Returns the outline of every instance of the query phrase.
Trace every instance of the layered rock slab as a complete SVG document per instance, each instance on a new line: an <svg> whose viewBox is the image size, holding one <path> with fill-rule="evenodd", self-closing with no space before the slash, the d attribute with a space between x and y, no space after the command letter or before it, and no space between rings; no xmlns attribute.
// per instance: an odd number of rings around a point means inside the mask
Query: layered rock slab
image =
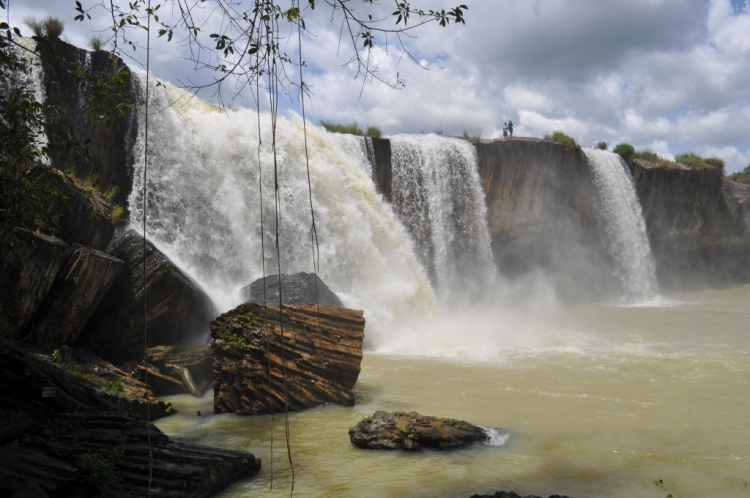
<svg viewBox="0 0 750 498"><path fill-rule="evenodd" d="M352 443L358 447L368 449L378 449L416 451L424 448L447 449L463 448L478 442L488 442L491 438L484 428L461 420L440 418L421 415L415 412L397 412L391 413L379 411L372 416L361 421L349 430L349 436Z"/></svg>
<svg viewBox="0 0 750 498"><path fill-rule="evenodd" d="M353 405L355 400L353 389L360 371L365 322L362 311L323 305L307 305L285 306L281 309L248 303L222 315L211 323L212 345L214 353L214 409L216 413L233 413L247 415L257 415L284 411L285 403L290 411L297 411L327 403Z"/></svg>

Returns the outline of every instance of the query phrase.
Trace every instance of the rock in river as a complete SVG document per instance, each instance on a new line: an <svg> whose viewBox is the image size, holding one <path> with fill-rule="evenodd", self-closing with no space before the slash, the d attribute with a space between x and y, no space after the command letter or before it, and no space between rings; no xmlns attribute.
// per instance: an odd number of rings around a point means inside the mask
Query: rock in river
<svg viewBox="0 0 750 498"><path fill-rule="evenodd" d="M213 339L215 388L214 395L214 408L216 413L230 413L253 415L284 411L285 400L290 411L296 411L331 402L346 405L354 405L354 387L360 371L365 322L362 311L323 305L308 305L286 306L281 310L248 303L220 316L210 325Z"/></svg>
<svg viewBox="0 0 750 498"><path fill-rule="evenodd" d="M371 417L363 420L349 430L350 441L357 447L369 449L401 449L409 451L419 450L423 448L449 449L462 448L477 442L490 442L491 436L485 428L460 420L439 418L421 415L415 412L398 412L390 413L378 411Z"/></svg>

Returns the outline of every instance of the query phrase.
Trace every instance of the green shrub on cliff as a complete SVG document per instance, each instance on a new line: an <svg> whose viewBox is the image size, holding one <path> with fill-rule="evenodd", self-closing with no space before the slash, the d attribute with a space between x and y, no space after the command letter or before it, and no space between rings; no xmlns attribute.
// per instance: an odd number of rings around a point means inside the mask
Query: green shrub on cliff
<svg viewBox="0 0 750 498"><path fill-rule="evenodd" d="M675 160L680 163L696 168L707 169L714 169L719 170L723 175L725 164L722 159L714 157L704 158L693 151L675 155Z"/></svg>
<svg viewBox="0 0 750 498"><path fill-rule="evenodd" d="M629 144L625 143L621 143L616 146L613 151L618 154L626 160L632 158L635 152L635 150L633 146Z"/></svg>
<svg viewBox="0 0 750 498"><path fill-rule="evenodd" d="M544 139L558 143L566 146L566 148L574 150L580 149L580 145L571 137L567 135L561 131L556 131L551 134L545 134Z"/></svg>
<svg viewBox="0 0 750 498"><path fill-rule="evenodd" d="M358 123L355 121L348 123L338 123L328 120L320 120L319 125L324 127L327 131L335 133L349 134L361 136L373 137L377 138L381 136L382 132L379 126L371 125L364 128L359 127Z"/></svg>
<svg viewBox="0 0 750 498"><path fill-rule="evenodd" d="M604 141L601 141L596 144L596 148L602 150L608 150L609 143L608 145L608 143Z"/></svg>

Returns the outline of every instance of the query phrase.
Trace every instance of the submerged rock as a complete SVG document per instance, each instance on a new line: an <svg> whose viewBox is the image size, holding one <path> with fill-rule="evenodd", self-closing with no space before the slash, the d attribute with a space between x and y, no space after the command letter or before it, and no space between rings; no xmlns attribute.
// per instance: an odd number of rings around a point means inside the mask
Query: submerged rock
<svg viewBox="0 0 750 498"><path fill-rule="evenodd" d="M477 442L489 442L490 436L483 428L461 420L447 419L421 415L415 412L398 412L390 413L379 411L372 416L361 421L349 430L350 441L357 447L369 449L400 449L410 451L419 450L425 448L448 449L463 448Z"/></svg>
<svg viewBox="0 0 750 498"><path fill-rule="evenodd" d="M316 304L344 307L337 295L314 273L299 272L294 274L273 275L259 279L241 289L241 295L244 301L264 305L274 306L279 304L279 287L281 287L283 305Z"/></svg>
<svg viewBox="0 0 750 498"><path fill-rule="evenodd" d="M214 408L216 413L230 413L253 415L282 412L286 403L290 411L297 411L326 403L354 405L354 387L360 371L365 322L362 311L323 305L284 306L282 310L248 303L220 316L210 325L213 339L215 385L214 392Z"/></svg>

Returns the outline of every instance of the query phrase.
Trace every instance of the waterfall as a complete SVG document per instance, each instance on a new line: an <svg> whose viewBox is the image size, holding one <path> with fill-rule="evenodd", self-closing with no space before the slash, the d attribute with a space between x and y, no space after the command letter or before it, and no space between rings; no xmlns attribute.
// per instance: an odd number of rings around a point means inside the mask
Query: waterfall
<svg viewBox="0 0 750 498"><path fill-rule="evenodd" d="M223 312L239 304L237 290L262 276L264 261L266 274L277 273L271 114L260 112L261 130L259 136L257 112L248 109L220 110L162 81L159 87L152 78L150 92L147 237L204 287ZM311 183L319 243L320 276L348 307L366 310L368 341L372 344L373 332L423 319L435 313L435 296L428 278L415 255L410 240L388 204L382 202L369 173L371 169L360 138L332 133L308 123L308 146ZM298 116L278 117L276 141L280 206L279 238L282 274L313 270L313 247L302 119ZM135 166L133 189L129 202L133 225L138 231L142 214L144 151L144 109L139 109L139 136L134 148ZM131 69L140 82L142 101L145 93L145 72ZM260 205L259 175L262 168L263 209ZM265 255L261 248L261 215L263 219Z"/></svg>
<svg viewBox="0 0 750 498"><path fill-rule="evenodd" d="M432 134L419 136L401 135L390 137L392 154L392 195L394 208L412 237L420 259L427 268L443 302L455 302L458 297L475 298L487 292L496 272L491 250L486 208L478 172L476 152L473 146L466 141Z"/></svg>
<svg viewBox="0 0 750 498"><path fill-rule="evenodd" d="M37 102L45 105L46 99L46 93L44 85L43 72L41 61L39 57L36 53L36 41L29 37L16 37L16 42L27 50L16 49L16 53L28 63L29 71L27 74L23 74L15 73L18 80L13 83L22 85L33 89L34 97ZM42 147L48 144L48 139L46 131L43 127L37 134L37 142L38 146ZM49 158L45 154L41 159L44 164L49 165L50 163Z"/></svg>
<svg viewBox="0 0 750 498"><path fill-rule="evenodd" d="M645 223L632 178L625 163L619 155L611 152L593 149L584 149L591 171L593 181L597 189L606 232L605 244L615 263L615 272L621 284L625 300L632 302L641 301L654 297L658 288L655 275L655 264L647 234Z"/></svg>

